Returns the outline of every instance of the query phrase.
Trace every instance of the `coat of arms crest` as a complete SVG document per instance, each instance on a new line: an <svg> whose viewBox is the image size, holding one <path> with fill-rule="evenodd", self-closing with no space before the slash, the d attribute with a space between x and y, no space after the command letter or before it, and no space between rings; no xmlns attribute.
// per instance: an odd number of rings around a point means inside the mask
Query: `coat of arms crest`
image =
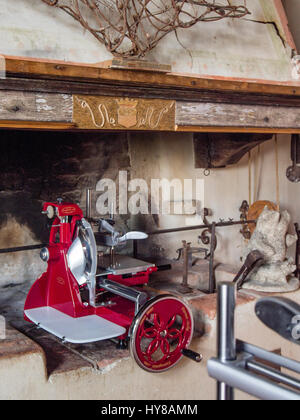
<svg viewBox="0 0 300 420"><path fill-rule="evenodd" d="M133 100L126 98L128 99L122 99L116 100L116 101L118 105L118 124L128 129L133 127L136 126L138 121L137 110L138 101L137 100Z"/></svg>

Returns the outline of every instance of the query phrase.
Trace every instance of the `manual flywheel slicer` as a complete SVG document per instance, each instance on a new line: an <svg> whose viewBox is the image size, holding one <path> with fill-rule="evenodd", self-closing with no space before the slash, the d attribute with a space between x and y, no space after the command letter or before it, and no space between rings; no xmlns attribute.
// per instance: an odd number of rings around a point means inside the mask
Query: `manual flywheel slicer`
<svg viewBox="0 0 300 420"><path fill-rule="evenodd" d="M192 313L188 307L180 298L170 295L161 295L151 298L146 289L141 287L148 284L150 274L160 269L155 265L124 256L115 255L115 246L130 240L146 239L147 235L140 232L130 232L124 235L116 231L113 220L98 220L99 233L95 235L90 223L84 218L82 210L75 204L64 203L61 201L44 204L43 213L53 220L50 232L49 245L41 251L41 258L48 263L47 271L34 283L27 297L25 305L25 319L65 341L72 343L88 343L111 339L116 340L120 347L126 347L129 341L131 354L140 367L150 372L163 372L173 367L184 355L198 362L202 356L187 349L192 339L194 325ZM111 251L106 262L104 257L98 258L97 244L108 247Z"/></svg>

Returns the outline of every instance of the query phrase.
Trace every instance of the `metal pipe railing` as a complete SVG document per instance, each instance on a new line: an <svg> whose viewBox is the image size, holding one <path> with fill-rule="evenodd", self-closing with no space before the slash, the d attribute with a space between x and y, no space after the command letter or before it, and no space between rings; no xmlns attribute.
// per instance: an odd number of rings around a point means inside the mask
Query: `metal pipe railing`
<svg viewBox="0 0 300 420"><path fill-rule="evenodd" d="M219 283L218 288L218 356L208 361L208 372L211 377L217 380L217 398L224 401L234 399L234 389L238 389L257 398L265 400L300 400L300 381L293 377L282 373L280 369L284 368L298 374L300 373L300 363L241 341L236 341L234 333L235 327L234 321L236 302L236 289L233 283ZM269 365L272 364L279 369L278 371ZM260 359L259 363L256 359Z"/></svg>

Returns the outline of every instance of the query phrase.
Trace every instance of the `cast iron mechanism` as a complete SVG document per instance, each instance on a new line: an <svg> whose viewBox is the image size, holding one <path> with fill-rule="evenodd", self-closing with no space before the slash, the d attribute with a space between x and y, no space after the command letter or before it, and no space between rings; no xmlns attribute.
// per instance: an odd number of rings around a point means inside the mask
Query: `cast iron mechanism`
<svg viewBox="0 0 300 420"><path fill-rule="evenodd" d="M249 205L247 201L245 200L244 200L239 210L241 212L240 217L241 222L243 222L242 228L240 231L240 232L246 240L250 240L251 236L251 234L248 223L248 217Z"/></svg>
<svg viewBox="0 0 300 420"><path fill-rule="evenodd" d="M293 165L288 168L287 171L287 177L291 182L295 183L299 183L300 181L300 135L298 134L294 134L292 135L291 148L291 157L293 164Z"/></svg>
<svg viewBox="0 0 300 420"><path fill-rule="evenodd" d="M178 258L174 261L178 261L182 260L183 264L183 280L181 284L178 289L183 294L192 292L192 288L189 287L188 282L189 269L193 267L196 262L197 262L198 258L195 258L195 254L204 254L204 258L206 259L208 255L208 250L205 248L191 247L191 244L184 240L182 243L183 247L177 250Z"/></svg>

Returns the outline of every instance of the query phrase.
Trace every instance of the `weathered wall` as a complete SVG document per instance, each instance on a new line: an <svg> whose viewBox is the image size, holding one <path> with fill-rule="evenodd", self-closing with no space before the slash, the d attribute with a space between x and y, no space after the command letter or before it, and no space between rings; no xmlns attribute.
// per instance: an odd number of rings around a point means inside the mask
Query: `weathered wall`
<svg viewBox="0 0 300 420"><path fill-rule="evenodd" d="M177 42L175 34L168 35L146 58L173 66L173 71L178 72L214 75L232 77L243 77L279 80L290 80L290 48L285 41L286 37L282 28L273 0L250 0L247 4L252 14L249 19L253 21L227 19L216 22L200 23L191 29L178 31L178 35L181 45ZM71 18L58 9L52 8L39 0L0 0L0 53L10 55L25 56L83 62L99 62L112 58L106 50L96 39ZM274 22L275 24L264 24L258 22ZM234 3L241 4L242 0L235 0Z"/></svg>
<svg viewBox="0 0 300 420"><path fill-rule="evenodd" d="M0 145L0 222L9 232L1 234L1 247L21 246L48 240L48 231L45 227L45 218L40 214L42 202L56 199L59 195L67 200L78 201L85 209L85 188L90 187L96 189L97 182L102 178L118 179L119 170L128 171L128 179L140 178L146 180L150 189L152 179L180 179L183 183L185 179L193 179L194 187L192 196L195 200L195 179L204 179L204 206L210 208L213 213L208 219L212 221L231 218L239 220L239 208L243 200L249 200L248 185L248 156L244 157L239 164L222 169L213 169L209 177L205 177L202 169L195 169L193 139L192 134L156 134L142 133L131 134L129 139L124 135L75 134L57 133L35 133L2 131ZM252 176L252 201L263 200L276 201L275 145L273 140L262 145L260 155L253 151ZM299 185L290 183L285 176L286 169L290 164L290 137L286 135L279 135L279 157L280 199L282 208L291 211L293 222L299 222L298 209L300 204ZM221 262L239 265L245 243L239 231L241 227L232 227L218 230L219 245L217 251L217 259ZM202 224L202 219L197 216L181 216L177 215L149 216L140 215L131 217L129 225L133 229L152 230L185 226L189 224ZM33 267L34 262L39 263L33 256L39 252L24 253L21 260L1 255L2 268L6 265L7 270L2 270L2 283L7 284L24 280L34 280L36 272L29 276L30 270L26 266ZM163 254L174 259L182 240L187 239L197 246L197 232L157 236L140 249L149 254ZM96 217L96 207L94 202L93 209ZM95 200L99 194L94 193ZM11 269L15 270L12 276Z"/></svg>
<svg viewBox="0 0 300 420"><path fill-rule="evenodd" d="M283 0L283 4L288 18L289 26L295 42L298 52L300 52L300 27L299 23L300 7L300 2L297 0Z"/></svg>
<svg viewBox="0 0 300 420"><path fill-rule="evenodd" d="M106 134L28 132L24 131L1 131L0 136L0 248L8 248L49 242L49 230L46 225L48 220L41 214L42 202L55 200L59 197L71 202L79 202L85 211L85 188L94 187L101 178L117 179L119 170L127 170L130 166L127 137L123 134L105 135ZM27 281L33 281L45 270L45 266L40 259L38 250L26 252L0 255L0 286L6 286Z"/></svg>
<svg viewBox="0 0 300 420"><path fill-rule="evenodd" d="M239 209L243 200L249 200L248 183L248 156L244 157L239 164L222 169L213 169L209 177L205 177L202 169L195 169L194 162L193 137L189 134L168 134L154 135L146 134L142 135L131 135L131 141L132 177L144 178L148 181L153 178L181 179L204 179L205 206L212 210L213 214L208 220L215 221L231 218L239 220L240 214ZM261 146L261 153L257 157L257 151L253 151L252 176L252 202L259 200L265 200L276 201L275 143L272 139ZM299 208L300 204L299 191L299 185L289 182L285 175L287 167L291 165L290 156L290 135L279 135L279 160L280 198L281 208L291 212L293 222L299 222ZM218 247L216 255L218 261L239 266L245 243L243 237L239 232L240 226L218 229ZM181 245L181 241L185 239L197 246L197 232L189 232L164 235L155 237L155 242L164 254L172 258L176 257L176 251ZM159 217L159 229L174 228L191 224L201 224L195 215L191 217L172 215ZM154 224L151 217L147 219L149 224Z"/></svg>

